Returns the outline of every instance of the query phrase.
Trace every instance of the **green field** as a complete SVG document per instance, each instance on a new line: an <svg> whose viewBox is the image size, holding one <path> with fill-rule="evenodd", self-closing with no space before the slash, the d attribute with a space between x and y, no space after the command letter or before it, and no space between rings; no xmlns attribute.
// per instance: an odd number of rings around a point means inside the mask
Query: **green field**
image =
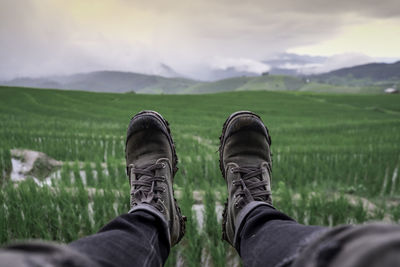
<svg viewBox="0 0 400 267"><path fill-rule="evenodd" d="M175 187L179 194L180 204L184 214L188 217L187 234L179 245L174 248L167 264L173 266L179 254L186 266L198 266L211 261L214 266L227 266L236 256L221 239L221 229L215 203L222 204L226 197L226 189L218 167L218 144L223 122L230 113L239 110L250 110L259 114L269 128L272 137L273 169L272 185L274 205L302 223L332 225L380 220L400 222L400 183L398 175L400 164L400 95L379 95L331 94L279 91L236 92L199 95L155 95L121 94L0 87L0 169L2 192L0 196L0 243L5 244L17 239L38 238L67 242L95 232L111 219L129 209L129 184L124 172L124 141L126 128L132 115L144 109L152 109L161 113L170 123L179 159L179 170L175 179ZM43 152L55 159L64 162L60 179L54 179L51 186L37 186L31 178L17 184L8 179L11 168L10 150L14 148L30 149ZM204 223L200 229L192 208L192 204L205 204Z"/></svg>

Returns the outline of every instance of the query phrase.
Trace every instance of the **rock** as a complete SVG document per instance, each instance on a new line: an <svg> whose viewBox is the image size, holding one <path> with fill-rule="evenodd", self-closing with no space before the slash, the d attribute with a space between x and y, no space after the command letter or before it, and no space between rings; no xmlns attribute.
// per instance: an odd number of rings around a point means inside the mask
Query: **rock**
<svg viewBox="0 0 400 267"><path fill-rule="evenodd" d="M63 163L51 158L45 154L41 152L29 150L21 149L12 149L11 152L12 169L10 177L12 181L17 181L24 180L28 177L33 177L37 179L42 181L47 178L61 167Z"/></svg>

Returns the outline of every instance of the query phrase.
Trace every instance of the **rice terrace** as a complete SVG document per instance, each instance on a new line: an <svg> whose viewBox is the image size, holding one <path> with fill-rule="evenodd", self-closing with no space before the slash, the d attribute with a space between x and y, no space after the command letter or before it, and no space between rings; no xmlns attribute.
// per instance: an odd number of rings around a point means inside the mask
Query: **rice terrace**
<svg viewBox="0 0 400 267"><path fill-rule="evenodd" d="M124 152L126 128L132 115L142 110L157 110L169 121L177 149L179 169L174 184L183 214L188 217L186 235L180 244L172 249L166 265L173 266L183 263L187 266L211 265L216 266L230 266L239 262L236 252L221 240L221 209L226 197L226 188L218 166L218 148L222 125L228 114L238 110L250 110L259 114L268 127L272 137L273 168L272 183L274 205L301 223L308 224L334 225L381 220L400 223L400 95L369 94L337 94L278 91L231 92L199 95L153 95L105 93L8 87L0 87L0 173L1 177L0 212L0 244L6 244L15 240L36 238L66 242L94 233L115 216L129 210L129 185L125 170ZM24 179L15 180L15 167L27 160L27 154L41 152Z"/></svg>

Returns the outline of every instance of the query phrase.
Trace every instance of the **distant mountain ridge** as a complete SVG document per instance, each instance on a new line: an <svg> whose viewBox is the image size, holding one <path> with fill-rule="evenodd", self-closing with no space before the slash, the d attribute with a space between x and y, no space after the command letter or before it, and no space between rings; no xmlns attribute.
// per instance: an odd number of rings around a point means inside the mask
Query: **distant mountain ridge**
<svg viewBox="0 0 400 267"><path fill-rule="evenodd" d="M133 91L139 93L178 93L185 88L189 87L199 82L184 78L168 78L160 76L135 73L131 72L109 71L94 71L96 72L83 73L64 76L57 76L42 78L18 78L2 83L3 85L42 88L80 90L102 92L126 92Z"/></svg>
<svg viewBox="0 0 400 267"><path fill-rule="evenodd" d="M18 78L10 81L0 82L0 85L61 89L103 92L131 92L151 94L193 94L212 93L230 91L260 90L283 91L296 90L301 91L355 93L378 93L389 87L400 87L400 61L392 64L380 63L367 64L338 70L323 74L299 77L283 75L274 75L268 74L255 76L245 75L210 82L198 81L185 78L174 77L170 78L154 75L115 71L100 71L63 76L56 76L41 78Z"/></svg>
<svg viewBox="0 0 400 267"><path fill-rule="evenodd" d="M374 81L392 80L393 79L397 80L400 79L400 61L393 63L372 63L346 68L344 68L318 75L314 75L310 77L314 77L323 80L333 77L340 77L345 78L347 77L357 79L370 79Z"/></svg>

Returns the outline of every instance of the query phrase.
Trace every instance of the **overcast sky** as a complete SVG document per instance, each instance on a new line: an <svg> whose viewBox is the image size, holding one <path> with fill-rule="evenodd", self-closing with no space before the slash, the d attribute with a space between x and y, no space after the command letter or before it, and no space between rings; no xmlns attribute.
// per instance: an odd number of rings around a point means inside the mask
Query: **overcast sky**
<svg viewBox="0 0 400 267"><path fill-rule="evenodd" d="M340 57L344 60L358 62L370 61L376 58L400 58L400 7L399 0L292 0L249 0L203 0L199 1L170 0L0 0L0 79L6 79L22 76L43 76L97 70L119 70L155 73L161 61L186 75L194 74L206 66L212 67L230 64L258 64L262 60L283 52Z"/></svg>

